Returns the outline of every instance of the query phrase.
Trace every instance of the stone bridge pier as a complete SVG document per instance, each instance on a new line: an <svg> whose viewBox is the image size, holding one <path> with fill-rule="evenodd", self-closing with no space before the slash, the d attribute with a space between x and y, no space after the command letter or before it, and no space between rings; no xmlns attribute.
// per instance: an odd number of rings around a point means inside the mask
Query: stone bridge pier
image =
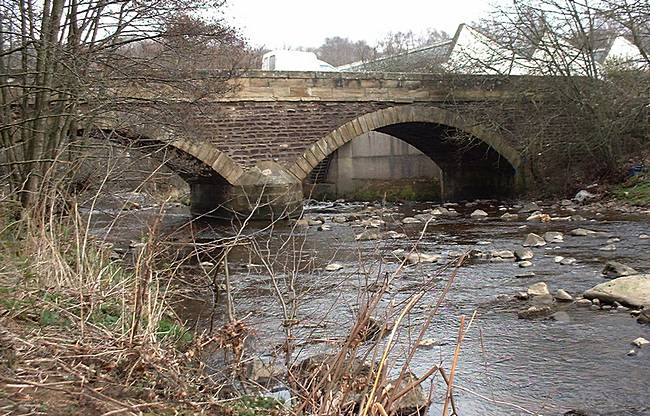
<svg viewBox="0 0 650 416"><path fill-rule="evenodd" d="M300 214L303 202L302 183L275 162L266 161L261 163L242 174L233 185L222 179L197 181L189 181L190 189L190 205L193 215L205 215L224 218L235 217L273 220L288 217L293 217Z"/></svg>

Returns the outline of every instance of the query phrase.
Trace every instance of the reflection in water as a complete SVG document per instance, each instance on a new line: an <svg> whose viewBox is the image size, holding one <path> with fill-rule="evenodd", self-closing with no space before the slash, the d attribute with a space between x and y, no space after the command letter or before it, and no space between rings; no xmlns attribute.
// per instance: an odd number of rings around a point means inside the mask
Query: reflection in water
<svg viewBox="0 0 650 416"><path fill-rule="evenodd" d="M570 409L584 408L604 414L650 415L650 351L641 350L637 356L627 357L630 341L640 336L650 339L650 327L637 324L627 313L568 307L569 321L519 320L516 313L523 305L510 296L537 281L545 281L553 291L561 288L575 295L604 280L599 273L606 260L614 258L642 271L650 270L650 240L638 240L637 235L650 232L648 219L603 217L596 221L537 223L500 221L498 206L480 206L491 215L487 220L468 220L468 214L477 207L459 207L461 217L432 221L418 245L420 251L442 255L441 263L408 266L393 283L384 307L419 291L423 282L437 273L441 265L472 249L515 250L528 232L567 231L581 226L622 238L615 252L598 251L607 238L565 236L565 242L535 249L531 277L515 277L522 272L513 262L471 261L460 268L453 286L427 336L437 341L434 346L417 351L412 370L419 375L438 362L449 368L461 316L478 311L477 318L465 338L455 384L456 402L461 415L482 415L527 414L520 407L541 414L561 414ZM228 255L237 315L254 326L255 340L249 345L256 353L273 355L283 340L282 317L272 273L282 292L289 280L294 278L300 324L296 333L300 359L327 349L330 342L344 336L368 287L387 273L393 273L398 265L391 251L412 248L422 231L422 223L403 225L400 219L430 206L420 204L369 213L385 221L380 230L393 230L409 235L407 239L386 239L379 241L354 241L361 229L356 222L336 223L329 219L346 211L362 211L362 206L347 205L324 213L310 212L309 217L322 216L331 230L318 231L316 226L292 229L291 225L281 222L270 228L260 222L247 225L245 242ZM186 254L197 248L191 241L205 242L232 236L234 225L199 221L188 227L189 215L182 207L170 207L163 218L162 228L169 241ZM114 223L111 212L94 214L93 232L123 248L142 234L158 211L153 209L125 213ZM183 302L179 309L186 318L208 327L210 318L223 322L223 305L217 305L215 316L209 299ZM200 274L199 262L213 260L220 253L205 254L190 258L184 275ZM423 304L435 304L451 272L445 271L437 285L426 294ZM398 369L403 351L412 337L409 331L401 332L392 362ZM407 328L414 328L425 318L427 308L416 308L406 322ZM440 414L443 384L436 378L432 414ZM564 266L553 262L555 256L576 257L576 265ZM344 267L337 272L324 272L323 267L334 260ZM196 286L197 298L207 296ZM213 356L215 368L219 358Z"/></svg>

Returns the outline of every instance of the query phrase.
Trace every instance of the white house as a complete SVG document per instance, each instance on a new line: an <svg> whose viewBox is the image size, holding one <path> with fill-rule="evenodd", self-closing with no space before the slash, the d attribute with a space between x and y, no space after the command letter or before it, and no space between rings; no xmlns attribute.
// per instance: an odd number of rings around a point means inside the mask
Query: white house
<svg viewBox="0 0 650 416"><path fill-rule="evenodd" d="M263 55L262 68L264 70L293 71L338 71L331 65L318 59L315 53L310 52L287 50L274 50Z"/></svg>

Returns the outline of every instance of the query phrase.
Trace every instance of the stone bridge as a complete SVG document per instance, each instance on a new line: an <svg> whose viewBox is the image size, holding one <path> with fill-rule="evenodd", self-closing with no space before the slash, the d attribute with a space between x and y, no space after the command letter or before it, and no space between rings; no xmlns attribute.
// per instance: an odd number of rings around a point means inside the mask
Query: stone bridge
<svg viewBox="0 0 650 416"><path fill-rule="evenodd" d="M528 176L528 168L523 156L523 139L528 99L517 95L523 83L531 82L532 77L510 77L409 74L278 72L251 71L228 82L236 88L226 94L182 96L172 90L158 87L136 88L123 94L121 109L113 114L109 127L119 139L143 147L154 148L163 161L190 184L192 211L223 213L227 211L259 217L276 217L287 215L302 204L303 186L313 169L344 144L367 132L379 131L408 142L428 156L443 170L443 199L450 200L483 197L509 196L525 189ZM146 102L157 102L158 117L144 117Z"/></svg>

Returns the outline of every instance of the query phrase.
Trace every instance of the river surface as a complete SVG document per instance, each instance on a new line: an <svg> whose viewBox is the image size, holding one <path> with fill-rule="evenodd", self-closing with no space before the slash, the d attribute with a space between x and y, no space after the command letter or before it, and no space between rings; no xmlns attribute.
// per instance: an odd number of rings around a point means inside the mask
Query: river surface
<svg viewBox="0 0 650 416"><path fill-rule="evenodd" d="M423 232L424 223L403 224L401 220L438 205L423 203L381 207L365 204L320 204L306 207L305 218L321 217L331 229L319 231L317 226L295 226L288 222L246 224L241 245L230 252L229 261L236 315L250 325L253 332L248 344L248 353L283 362L279 347L284 339L281 309L274 282L288 301L287 281L293 279L298 308L295 332L298 360L329 349L345 336L361 303L371 294L373 284L387 275L396 275L376 314L393 311L428 284L428 290L416 308L408 315L391 356L392 371L398 370L416 331L441 296L459 255L477 249L485 252L517 249L529 232L559 231L565 233L564 242L534 248L533 266L522 270L514 261L467 260L458 270L453 284L425 336L436 341L434 346L418 348L410 369L419 376L437 363L449 370L458 334L460 317L476 316L464 338L455 380L455 399L460 416L530 414L559 415L573 409L584 409L595 415L650 415L650 348L639 349L634 357L626 355L632 348L630 342L638 337L650 338L650 325L640 325L625 311L565 306L569 320L518 319L516 311L527 308L527 302L514 300L512 296L536 282L546 281L552 293L561 288L575 296L606 279L600 274L606 260L618 260L642 272L650 272L650 239L639 239L640 234L650 234L650 214L587 210L563 211L562 206L542 206L543 211L557 217L581 214L585 220L541 223L526 221L526 214L513 222L498 218L505 212L516 213L520 206L488 202L455 206L460 215L454 218L435 218ZM139 240L161 208L150 208L119 213L109 210L93 213L93 233L126 251L130 241ZM182 246L196 240L203 244L232 236L233 225L199 219L188 228L189 213L185 207L167 206L160 227L164 236ZM224 305L213 308L204 291L187 288L189 299L179 306L179 314L203 328L224 323ZM438 262L408 265L396 273L400 263L392 253L395 249L414 249L442 256ZM433 388L431 414L439 415L444 387L439 377L424 384ZM197 262L211 260L204 256L183 268L184 275L201 275L210 264ZM383 234L382 240L356 241L355 236L366 229ZM578 227L603 232L597 236L573 237L568 232ZM490 214L486 219L470 219L469 214L478 207ZM574 257L577 261L572 265L560 265L553 260L555 256ZM358 220L337 224L331 218L358 215ZM598 250L616 236L615 251ZM334 261L344 267L329 273L323 268ZM390 229L407 235L394 240L385 236ZM219 357L207 357L208 366L218 367ZM260 259L260 254L267 259L268 269ZM533 271L534 276L520 276Z"/></svg>

